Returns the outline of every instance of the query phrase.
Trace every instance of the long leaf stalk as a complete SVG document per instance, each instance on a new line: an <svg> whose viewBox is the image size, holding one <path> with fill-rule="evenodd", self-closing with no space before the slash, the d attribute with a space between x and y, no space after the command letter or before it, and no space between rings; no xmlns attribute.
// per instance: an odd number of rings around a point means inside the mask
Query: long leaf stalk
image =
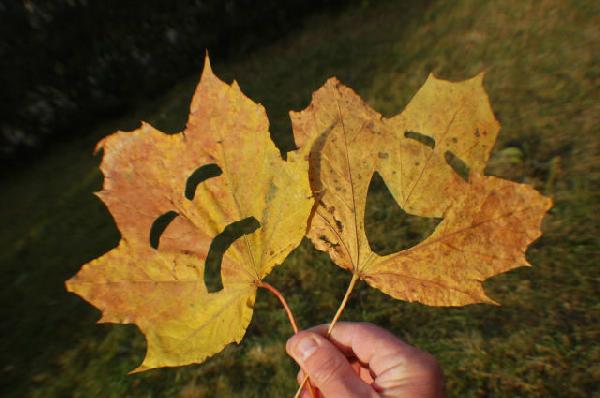
<svg viewBox="0 0 600 398"><path fill-rule="evenodd" d="M347 288L344 296L332 320L329 325L327 333L327 337L329 338L334 327L338 321L342 314L346 306L348 300L356 284L360 278L359 277L358 273L353 273L352 278ZM306 374L295 395L294 398L299 398L306 384L311 385L308 374Z"/></svg>

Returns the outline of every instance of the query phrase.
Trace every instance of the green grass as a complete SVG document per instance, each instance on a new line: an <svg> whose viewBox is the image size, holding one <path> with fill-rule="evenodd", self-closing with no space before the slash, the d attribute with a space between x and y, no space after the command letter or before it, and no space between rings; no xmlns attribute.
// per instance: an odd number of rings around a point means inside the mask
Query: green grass
<svg viewBox="0 0 600 398"><path fill-rule="evenodd" d="M336 16L326 15L311 18L300 31L248 56L225 64L214 58L213 69L227 81L236 78L247 95L266 106L276 143L285 150L293 147L288 111L302 109L309 103L311 93L333 74L386 116L399 113L430 72L456 81L486 70L485 85L502 129L487 173L530 184L554 199L555 205L543 223L544 235L526 253L534 267L517 269L485 282L486 291L503 306L474 305L450 310L396 301L361 283L353 294L343 319L377 323L437 356L445 371L450 397L587 397L600 395L600 237L600 137L600 43L599 4L595 1L386 1L354 6ZM83 264L117 245L118 233L108 212L91 193L100 189L102 180L91 152L95 141L115 129L133 129L141 118L169 132L182 129L197 76L182 82L163 97L151 100L128 118L110 121L77 142L55 147L28 168L5 177L0 192L0 264L2 272L1 383L2 396L61 397L290 397L295 389L295 367L284 353L284 343L291 331L276 299L259 291L254 319L241 346L232 345L203 364L127 375L143 359L145 340L136 327L129 325L95 325L99 312L64 289L63 283ZM331 318L351 276L305 241L267 280L285 293L302 327L323 322ZM369 195L367 220L369 240L381 250L397 250L404 239L417 239L432 225L428 222L402 222L401 213L381 184L374 183Z"/></svg>

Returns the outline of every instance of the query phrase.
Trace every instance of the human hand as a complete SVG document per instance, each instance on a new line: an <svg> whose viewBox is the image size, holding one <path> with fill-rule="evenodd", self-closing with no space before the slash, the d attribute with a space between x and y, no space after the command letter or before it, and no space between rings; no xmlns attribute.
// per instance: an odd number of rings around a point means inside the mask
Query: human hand
<svg viewBox="0 0 600 398"><path fill-rule="evenodd" d="M287 351L301 367L298 377L299 383L303 382L305 373L309 375L311 383L319 390L319 397L330 398L441 398L445 396L442 371L433 356L405 343L386 330L369 323L349 323L341 322L336 324L329 338L327 338L327 325L322 325L300 332L289 339L286 346ZM301 398L310 398L309 391L305 389Z"/></svg>

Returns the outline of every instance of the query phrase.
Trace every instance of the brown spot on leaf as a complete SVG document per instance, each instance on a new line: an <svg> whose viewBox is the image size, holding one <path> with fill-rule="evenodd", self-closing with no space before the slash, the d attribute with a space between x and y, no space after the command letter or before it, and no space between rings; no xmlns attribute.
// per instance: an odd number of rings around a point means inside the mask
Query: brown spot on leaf
<svg viewBox="0 0 600 398"><path fill-rule="evenodd" d="M334 249L338 247L339 245L338 243L334 243L329 240L325 235L321 235L320 234L319 239L325 243L330 247Z"/></svg>

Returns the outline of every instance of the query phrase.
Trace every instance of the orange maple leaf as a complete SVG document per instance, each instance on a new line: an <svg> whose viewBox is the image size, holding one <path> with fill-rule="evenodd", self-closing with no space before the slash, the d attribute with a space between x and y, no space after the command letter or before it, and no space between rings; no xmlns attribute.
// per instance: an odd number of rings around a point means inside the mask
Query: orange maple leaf
<svg viewBox="0 0 600 398"><path fill-rule="evenodd" d="M105 177L104 188L98 195L108 207L122 235L117 248L83 266L77 275L67 282L67 289L80 295L102 311L101 322L136 323L146 336L148 347L146 357L137 371L151 368L199 363L231 342L241 340L251 319L257 287L265 276L298 245L305 232L308 216L314 201L309 187L307 162L295 152L289 153L285 162L271 140L264 108L244 96L235 81L230 87L213 74L207 57L203 73L192 102L187 127L182 133L168 135L144 123L137 131L115 133L97 144L105 152L101 167ZM205 283L205 262L217 237L241 222L246 226L245 234L230 245L223 255L220 274L221 284L209 292Z"/></svg>
<svg viewBox="0 0 600 398"><path fill-rule="evenodd" d="M484 292L481 281L512 268L527 264L524 254L528 245L540 236L540 223L552 202L528 186L493 177L484 176L483 171L495 141L499 128L482 85L483 74L456 84L430 76L403 112L389 119L384 118L362 101L358 95L333 78L313 94L312 103L303 112L290 112L296 141L309 157L311 187L317 198L308 235L317 248L327 252L335 263L353 273L353 283L359 278L396 298L438 306L456 306L481 302L493 302ZM380 174L395 199L407 214L428 217L444 217L433 234L414 247L381 257L371 249L365 232L364 218L368 186L375 171ZM470 171L465 181L457 172L461 165Z"/></svg>

